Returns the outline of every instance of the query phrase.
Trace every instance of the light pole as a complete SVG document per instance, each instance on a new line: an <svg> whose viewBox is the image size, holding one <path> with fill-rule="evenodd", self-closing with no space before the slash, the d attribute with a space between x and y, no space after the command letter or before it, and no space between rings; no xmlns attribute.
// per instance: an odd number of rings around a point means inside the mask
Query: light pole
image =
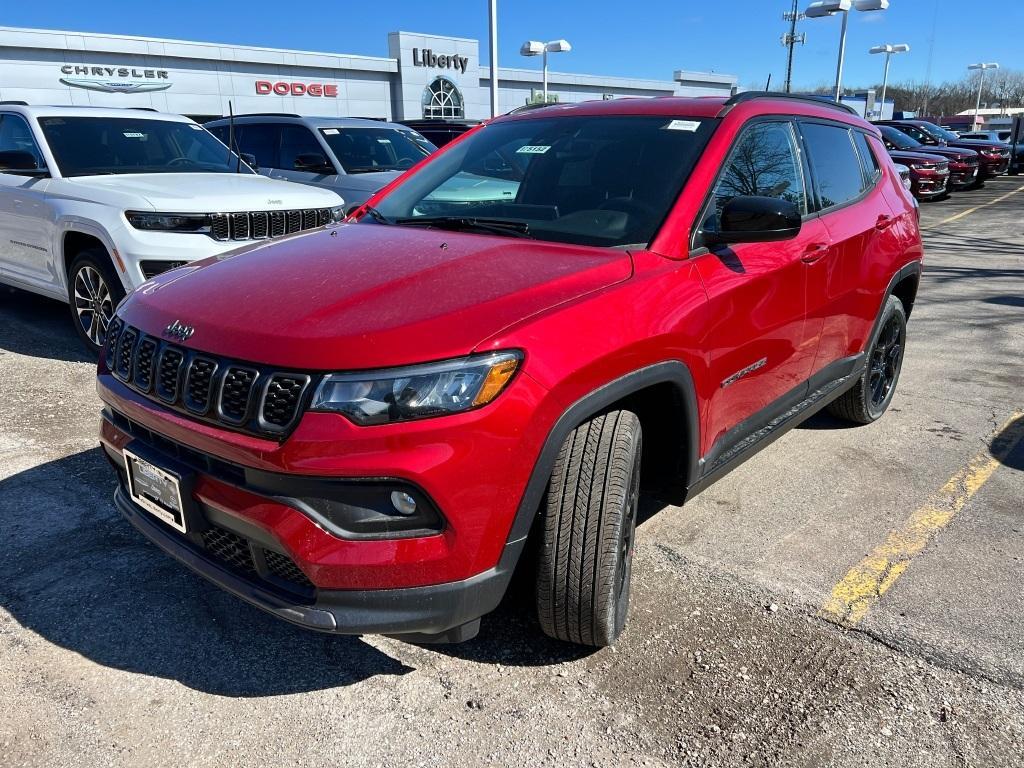
<svg viewBox="0 0 1024 768"><path fill-rule="evenodd" d="M543 98L545 105L548 101L548 65L547 58L549 53L568 52L572 50L570 43L565 38L545 43L534 41L527 41L521 46L520 53L524 56L533 56L542 55L543 59Z"/></svg>
<svg viewBox="0 0 1024 768"><path fill-rule="evenodd" d="M980 108L980 104L985 75L985 70L990 69L999 69L999 63L976 63L968 66L968 70L980 70L979 84L974 117L974 127L977 127Z"/></svg>
<svg viewBox="0 0 1024 768"><path fill-rule="evenodd" d="M490 91L491 118L496 117L498 113L498 68L497 51L498 47L497 24L497 0L489 0L489 34L491 74Z"/></svg>
<svg viewBox="0 0 1024 768"><path fill-rule="evenodd" d="M809 5L804 14L809 18L823 18L842 13L842 22L836 76L834 99L837 103L841 101L841 91L842 73L845 55L846 36L849 12L852 8L858 11L880 11L888 8L889 0L817 0Z"/></svg>
<svg viewBox="0 0 1024 768"><path fill-rule="evenodd" d="M870 54L885 54L885 60L882 91L881 96L881 106L879 112L879 116L884 119L884 111L891 54L902 53L911 51L909 44L886 44L884 45L872 47L869 51Z"/></svg>

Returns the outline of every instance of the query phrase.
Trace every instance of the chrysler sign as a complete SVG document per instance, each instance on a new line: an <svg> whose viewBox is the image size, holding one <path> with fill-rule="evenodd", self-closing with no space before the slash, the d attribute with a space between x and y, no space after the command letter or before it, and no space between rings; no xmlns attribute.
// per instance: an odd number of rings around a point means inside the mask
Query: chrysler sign
<svg viewBox="0 0 1024 768"><path fill-rule="evenodd" d="M412 48L413 66L447 69L454 69L464 74L466 71L468 63L468 57L454 55L436 54L430 49L424 49Z"/></svg>
<svg viewBox="0 0 1024 768"><path fill-rule="evenodd" d="M59 81L68 86L109 93L140 93L160 91L170 88L173 83L167 82L169 75L168 70L140 68L74 65L65 65L60 68L63 75Z"/></svg>

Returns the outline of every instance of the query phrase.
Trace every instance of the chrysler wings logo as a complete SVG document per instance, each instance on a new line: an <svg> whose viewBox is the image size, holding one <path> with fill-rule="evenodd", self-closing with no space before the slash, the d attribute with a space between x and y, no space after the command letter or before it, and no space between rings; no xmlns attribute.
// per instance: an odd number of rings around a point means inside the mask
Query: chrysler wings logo
<svg viewBox="0 0 1024 768"><path fill-rule="evenodd" d="M60 82L73 87L109 93L142 93L166 90L171 87L171 83L96 80L83 78L60 78Z"/></svg>
<svg viewBox="0 0 1024 768"><path fill-rule="evenodd" d="M179 320L175 320L164 329L163 336L171 338L184 342L188 340L194 333L194 327L182 324Z"/></svg>

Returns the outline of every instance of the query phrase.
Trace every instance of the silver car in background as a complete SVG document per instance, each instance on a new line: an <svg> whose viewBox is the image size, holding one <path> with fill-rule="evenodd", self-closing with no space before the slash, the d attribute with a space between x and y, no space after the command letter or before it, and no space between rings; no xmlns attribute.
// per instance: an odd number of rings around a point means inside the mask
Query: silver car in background
<svg viewBox="0 0 1024 768"><path fill-rule="evenodd" d="M370 196L434 151L436 147L416 131L401 124L360 118L304 117L290 114L268 113L235 116L233 120L222 118L208 122L204 126L225 144L233 143L238 152L255 159L259 173L273 178L327 188L344 197L347 211L366 201Z"/></svg>

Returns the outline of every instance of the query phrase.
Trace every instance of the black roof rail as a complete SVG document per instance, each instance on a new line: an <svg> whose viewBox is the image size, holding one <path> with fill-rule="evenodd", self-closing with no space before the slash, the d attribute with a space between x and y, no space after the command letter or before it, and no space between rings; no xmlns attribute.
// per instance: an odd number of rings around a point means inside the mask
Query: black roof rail
<svg viewBox="0 0 1024 768"><path fill-rule="evenodd" d="M293 117L298 118L303 116L296 113L274 112L257 112L255 113L235 113L234 118L248 117L252 116L261 117ZM213 118L216 119L226 119L230 116L225 115L220 118Z"/></svg>
<svg viewBox="0 0 1024 768"><path fill-rule="evenodd" d="M9 105L28 106L28 102L21 100L4 100L0 101L0 105Z"/></svg>
<svg viewBox="0 0 1024 768"><path fill-rule="evenodd" d="M125 109L139 111L160 112L156 108L148 107L122 107Z"/></svg>
<svg viewBox="0 0 1024 768"><path fill-rule="evenodd" d="M796 94L780 92L760 91L745 91L730 97L723 105L718 117L723 116L736 105L759 99L777 99L794 100L821 106L827 106L856 116L860 116L852 107L835 101L829 96L820 96L805 94Z"/></svg>

